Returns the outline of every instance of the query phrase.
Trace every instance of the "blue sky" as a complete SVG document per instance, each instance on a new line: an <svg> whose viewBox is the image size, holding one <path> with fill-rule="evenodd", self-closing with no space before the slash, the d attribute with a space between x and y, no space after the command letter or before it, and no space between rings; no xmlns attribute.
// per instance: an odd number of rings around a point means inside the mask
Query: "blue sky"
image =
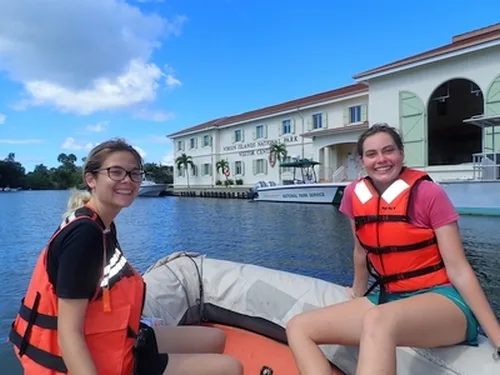
<svg viewBox="0 0 500 375"><path fill-rule="evenodd" d="M166 134L221 116L234 114L353 83L352 75L383 64L448 43L453 35L498 22L500 3L496 0L471 1L459 0L451 1L419 0L418 6L399 1L352 1L318 0L297 2L281 0L128 0L52 0L50 4L37 0L7 1L0 3L0 159L13 151L29 172L37 164L57 166L57 154L74 152L81 159L95 143L114 137L124 137L143 152L146 161L172 163L172 146Z"/></svg>

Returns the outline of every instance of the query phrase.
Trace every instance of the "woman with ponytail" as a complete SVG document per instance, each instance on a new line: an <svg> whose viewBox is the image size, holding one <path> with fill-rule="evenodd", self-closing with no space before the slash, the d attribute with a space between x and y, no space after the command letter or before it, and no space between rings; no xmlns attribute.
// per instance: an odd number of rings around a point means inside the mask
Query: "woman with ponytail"
<svg viewBox="0 0 500 375"><path fill-rule="evenodd" d="M129 207L137 196L144 173L142 158L135 149L120 138L99 144L89 154L83 170L83 178L87 191L72 193L61 223L38 258L29 286L13 325L9 337L26 375L55 375L64 374L107 375L214 374L242 375L241 363L233 358L221 354L224 348L225 337L222 331L206 327L165 327L151 328L141 322L145 291L144 281L127 260L118 242L114 220L123 208Z"/></svg>

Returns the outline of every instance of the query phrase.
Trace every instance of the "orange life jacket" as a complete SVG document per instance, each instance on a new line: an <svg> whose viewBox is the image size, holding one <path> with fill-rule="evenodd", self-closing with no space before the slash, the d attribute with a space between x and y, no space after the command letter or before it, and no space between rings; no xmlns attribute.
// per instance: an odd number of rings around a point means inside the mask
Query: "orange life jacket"
<svg viewBox="0 0 500 375"><path fill-rule="evenodd" d="M355 186L353 197L353 207L356 235L362 247L366 250L368 270L377 281L368 291L367 295L377 284L381 286L381 302L384 302L385 292L405 292L418 290L450 282L438 247L434 230L430 228L421 228L411 224L408 215L408 208L411 203L412 195L418 183L424 180L433 181L425 172L407 168L403 168L399 178L393 183L380 195L368 177L361 179Z"/></svg>
<svg viewBox="0 0 500 375"><path fill-rule="evenodd" d="M66 228L79 220L92 220L103 231L103 275L94 297L89 301L84 322L84 337L98 374L115 375L131 375L134 369L133 348L137 334L145 295L145 284L141 276L131 267L117 246L111 259L107 262L107 251L106 230L100 222L96 213L89 208L85 207L78 210L62 223L38 258L26 295L22 300L21 307L12 325L9 339L14 345L14 350L22 365L26 375L56 375L68 373L58 342L57 322L58 310L58 298L47 274L47 251L54 238Z"/></svg>

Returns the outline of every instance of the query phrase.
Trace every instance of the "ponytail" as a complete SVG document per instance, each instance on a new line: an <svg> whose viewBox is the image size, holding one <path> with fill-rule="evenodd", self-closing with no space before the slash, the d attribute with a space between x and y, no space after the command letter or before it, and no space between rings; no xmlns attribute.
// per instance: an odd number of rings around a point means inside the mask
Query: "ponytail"
<svg viewBox="0 0 500 375"><path fill-rule="evenodd" d="M62 216L63 220L64 220L68 217L74 212L78 209L82 207L91 200L91 195L89 191L74 190L67 204L67 208L65 213Z"/></svg>

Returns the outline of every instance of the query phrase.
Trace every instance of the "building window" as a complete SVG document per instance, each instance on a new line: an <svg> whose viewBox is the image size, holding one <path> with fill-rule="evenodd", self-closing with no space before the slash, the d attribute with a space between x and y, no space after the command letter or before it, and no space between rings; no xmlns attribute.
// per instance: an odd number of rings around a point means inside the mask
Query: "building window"
<svg viewBox="0 0 500 375"><path fill-rule="evenodd" d="M266 173L265 168L265 159L258 159L256 160L255 161L255 174L264 174Z"/></svg>
<svg viewBox="0 0 500 375"><path fill-rule="evenodd" d="M321 129L322 127L322 114L320 113L318 114L314 114L313 117L313 129Z"/></svg>
<svg viewBox="0 0 500 375"><path fill-rule="evenodd" d="M358 105L349 108L349 116L350 123L362 122L361 121L361 107L362 106Z"/></svg>
<svg viewBox="0 0 500 375"><path fill-rule="evenodd" d="M287 119L289 120L286 120L282 121L282 133L284 134L288 134L292 133L291 124L291 120Z"/></svg>
<svg viewBox="0 0 500 375"><path fill-rule="evenodd" d="M210 163L206 163L204 164L203 165L203 174L204 176L211 175L211 167Z"/></svg>
<svg viewBox="0 0 500 375"><path fill-rule="evenodd" d="M203 140L203 147L207 147L210 146L210 136L208 135L204 135Z"/></svg>
<svg viewBox="0 0 500 375"><path fill-rule="evenodd" d="M235 169L234 174L237 175L243 175L243 165L242 161L236 161L235 164Z"/></svg>
<svg viewBox="0 0 500 375"><path fill-rule="evenodd" d="M239 130L235 130L234 135L234 141L237 142L241 142L242 140L242 133L241 129L237 129Z"/></svg>
<svg viewBox="0 0 500 375"><path fill-rule="evenodd" d="M256 128L256 139L259 139L264 138L264 125L258 125Z"/></svg>
<svg viewBox="0 0 500 375"><path fill-rule="evenodd" d="M182 141L178 141L177 144L177 151L182 151L183 147Z"/></svg>
<svg viewBox="0 0 500 375"><path fill-rule="evenodd" d="M197 174L197 169L198 169L196 165L192 165L191 168L191 172L192 176L196 176Z"/></svg>
<svg viewBox="0 0 500 375"><path fill-rule="evenodd" d="M184 168L182 165L179 169L178 167L178 177L182 177L184 174Z"/></svg>
<svg viewBox="0 0 500 375"><path fill-rule="evenodd" d="M190 141L190 149L194 149L196 146L196 140L195 138L191 138Z"/></svg>

